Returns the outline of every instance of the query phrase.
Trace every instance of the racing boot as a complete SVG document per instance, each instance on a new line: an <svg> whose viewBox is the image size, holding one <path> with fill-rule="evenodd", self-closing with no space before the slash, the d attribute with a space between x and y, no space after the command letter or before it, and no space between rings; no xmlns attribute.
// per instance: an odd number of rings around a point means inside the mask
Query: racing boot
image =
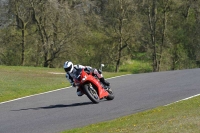
<svg viewBox="0 0 200 133"><path fill-rule="evenodd" d="M100 78L100 83L101 81L104 85L109 86L110 86L110 83L104 79L104 77Z"/></svg>
<svg viewBox="0 0 200 133"><path fill-rule="evenodd" d="M82 96L83 94L79 88L77 90L77 94L78 96Z"/></svg>

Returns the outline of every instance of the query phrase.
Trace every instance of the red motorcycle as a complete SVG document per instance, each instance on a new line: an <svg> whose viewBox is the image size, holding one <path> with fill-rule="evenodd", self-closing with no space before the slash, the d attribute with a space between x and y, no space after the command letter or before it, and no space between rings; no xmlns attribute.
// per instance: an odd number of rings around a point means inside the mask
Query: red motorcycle
<svg viewBox="0 0 200 133"><path fill-rule="evenodd" d="M92 74L93 73L84 71L84 69L80 69L76 72L74 81L76 86L78 86L80 90L81 90L83 94L87 95L88 98L94 103L99 103L101 99L113 100L114 99L114 95L110 87L106 86L105 86L101 83L96 75L92 75Z"/></svg>

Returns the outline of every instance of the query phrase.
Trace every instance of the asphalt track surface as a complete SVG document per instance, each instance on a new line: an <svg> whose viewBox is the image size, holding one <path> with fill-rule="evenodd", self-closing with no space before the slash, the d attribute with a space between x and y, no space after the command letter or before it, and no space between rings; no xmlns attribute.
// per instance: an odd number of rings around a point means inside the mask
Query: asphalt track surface
<svg viewBox="0 0 200 133"><path fill-rule="evenodd" d="M166 105L180 100L189 97L200 94L200 69L192 69L188 70L184 70L161 72L154 73L136 74L128 75L120 77L109 79L108 80L111 84L115 95L115 99L111 101L102 100L99 104L94 104L85 96L80 97L76 96L76 90L73 88L69 88L49 93L34 96L10 102L6 103L0 103L0 133L56 133L68 129L79 127L98 122L105 121L142 111L160 106Z"/></svg>

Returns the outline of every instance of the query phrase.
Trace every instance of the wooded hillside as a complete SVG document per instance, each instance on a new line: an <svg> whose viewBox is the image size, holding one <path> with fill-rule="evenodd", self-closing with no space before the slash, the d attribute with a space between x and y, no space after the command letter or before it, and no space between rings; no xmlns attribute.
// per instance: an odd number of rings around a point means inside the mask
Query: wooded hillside
<svg viewBox="0 0 200 133"><path fill-rule="evenodd" d="M77 64L89 65L95 67L99 67L101 63L105 64L106 71L119 71L120 65L129 60L139 60L152 63L152 71L174 70L200 67L200 1L194 0L1 0L0 5L0 65L13 65L32 66L55 67L61 67L66 60L70 60Z"/></svg>

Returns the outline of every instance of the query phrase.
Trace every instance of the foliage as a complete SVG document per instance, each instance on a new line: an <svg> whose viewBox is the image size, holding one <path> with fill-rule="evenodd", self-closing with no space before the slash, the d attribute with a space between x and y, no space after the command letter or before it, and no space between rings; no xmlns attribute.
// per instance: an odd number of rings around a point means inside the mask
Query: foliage
<svg viewBox="0 0 200 133"><path fill-rule="evenodd" d="M149 62L143 62L135 60L131 61L127 61L122 64L120 68L120 72L125 72L127 71L135 74L137 73L141 73L152 72L151 66Z"/></svg>
<svg viewBox="0 0 200 133"><path fill-rule="evenodd" d="M151 67L151 71L159 71L200 67L200 56L199 52L200 44L200 18L199 1L173 0L142 0L144 1L134 0L71 0L67 1L63 0L55 1L49 0L45 1L37 0L9 0L1 4L0 16L3 20L0 29L0 65L18 65L33 66L56 67L62 67L64 61L70 60L77 64L83 64L98 67L103 63L106 65L105 69L109 71L124 71L121 65L128 61L135 60L142 60L150 62ZM138 58L136 53L145 53L145 58Z"/></svg>

